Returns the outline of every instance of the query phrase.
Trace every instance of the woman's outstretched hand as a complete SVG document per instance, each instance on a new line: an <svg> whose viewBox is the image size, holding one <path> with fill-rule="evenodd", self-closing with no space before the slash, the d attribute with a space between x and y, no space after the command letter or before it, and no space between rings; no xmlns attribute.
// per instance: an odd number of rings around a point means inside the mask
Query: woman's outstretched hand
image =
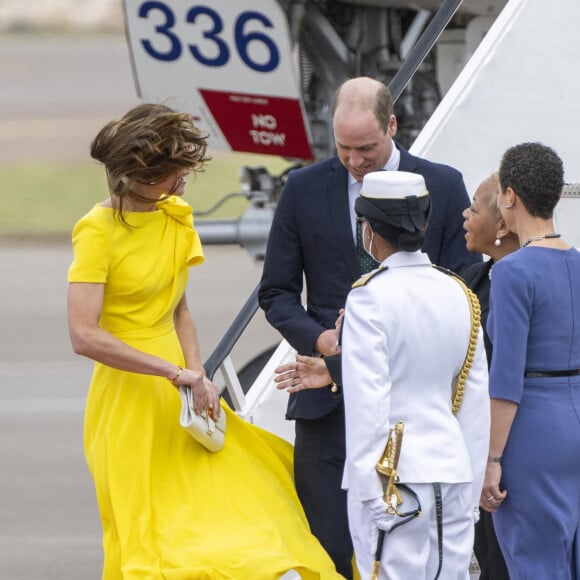
<svg viewBox="0 0 580 580"><path fill-rule="evenodd" d="M286 390L290 393L294 393L306 389L320 388L328 385L332 382L332 378L330 374L323 358L297 355L296 361L279 366L275 370L276 375L274 379L279 390Z"/></svg>

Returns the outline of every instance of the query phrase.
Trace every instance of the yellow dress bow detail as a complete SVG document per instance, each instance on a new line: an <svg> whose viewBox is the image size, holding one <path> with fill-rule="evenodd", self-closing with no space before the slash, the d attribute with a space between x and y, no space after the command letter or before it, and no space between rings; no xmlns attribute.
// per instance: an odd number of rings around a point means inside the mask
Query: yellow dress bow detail
<svg viewBox="0 0 580 580"><path fill-rule="evenodd" d="M186 226L193 228L193 219L191 206L176 196L171 196L155 204L157 209L163 211L172 218Z"/></svg>
<svg viewBox="0 0 580 580"><path fill-rule="evenodd" d="M191 206L177 196L171 196L166 199L157 202L156 207L181 225L186 227L182 229L185 240L185 255L181 256L180 252L176 252L176 258L179 262L182 258L188 266L198 265L204 261L204 255L200 239L197 232L194 228L193 213Z"/></svg>

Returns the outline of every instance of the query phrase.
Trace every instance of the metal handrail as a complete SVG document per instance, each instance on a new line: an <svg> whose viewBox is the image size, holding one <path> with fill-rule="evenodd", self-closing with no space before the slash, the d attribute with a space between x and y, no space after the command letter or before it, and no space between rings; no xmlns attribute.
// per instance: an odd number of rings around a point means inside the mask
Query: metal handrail
<svg viewBox="0 0 580 580"><path fill-rule="evenodd" d="M259 306L258 299L259 283L254 289L236 317L214 350L210 355L204 364L204 368L209 379L213 380L215 374L224 361L229 355L235 345L247 326L251 321L257 311Z"/></svg>
<svg viewBox="0 0 580 580"><path fill-rule="evenodd" d="M451 19L462 3L463 0L445 0L439 8L403 62L400 68L391 80L388 86L394 103L399 97Z"/></svg>

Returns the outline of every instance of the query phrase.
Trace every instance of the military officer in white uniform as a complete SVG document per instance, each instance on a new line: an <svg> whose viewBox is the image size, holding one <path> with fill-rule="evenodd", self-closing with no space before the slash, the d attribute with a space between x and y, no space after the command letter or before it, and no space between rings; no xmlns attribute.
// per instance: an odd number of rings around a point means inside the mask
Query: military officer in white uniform
<svg viewBox="0 0 580 580"><path fill-rule="evenodd" d="M430 200L422 176L412 173L379 171L365 175L355 209L363 221L364 248L382 266L355 284L347 299L342 338L342 370L346 423L346 462L343 485L348 491L349 518L358 569L363 579L370 578L380 529L384 530L384 545L381 551L379 578L394 580L468 579L473 537L488 450L489 432L489 402L486 364L481 329L472 324L470 301L462 284L453 275L437 270L421 250L429 215ZM388 431L398 420L405 424L397 472L401 481L417 496L416 500L403 491L400 512L413 511L420 503L421 513L398 527L401 517L387 514L384 499L384 479L375 468L385 449ZM454 415L452 407L454 385L466 359L471 335L473 357L459 411Z"/></svg>

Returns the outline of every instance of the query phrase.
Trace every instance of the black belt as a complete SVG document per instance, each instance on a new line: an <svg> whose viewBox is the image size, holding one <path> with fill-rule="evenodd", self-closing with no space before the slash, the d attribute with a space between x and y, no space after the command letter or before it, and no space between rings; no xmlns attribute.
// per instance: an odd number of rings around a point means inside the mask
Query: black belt
<svg viewBox="0 0 580 580"><path fill-rule="evenodd" d="M557 377L576 376L580 375L580 369L570 369L572 370L554 371L525 371L524 376L526 378L553 377Z"/></svg>

